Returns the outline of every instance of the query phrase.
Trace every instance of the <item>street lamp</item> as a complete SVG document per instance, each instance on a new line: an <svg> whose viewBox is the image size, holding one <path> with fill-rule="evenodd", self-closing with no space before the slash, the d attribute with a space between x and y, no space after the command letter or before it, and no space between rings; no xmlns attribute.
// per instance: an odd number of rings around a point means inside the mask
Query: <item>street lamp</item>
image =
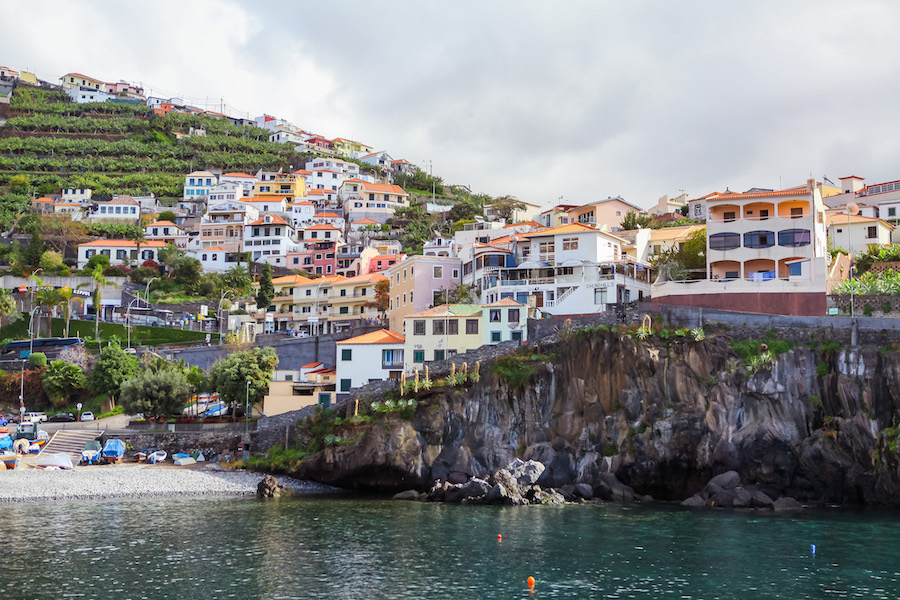
<svg viewBox="0 0 900 600"><path fill-rule="evenodd" d="M222 345L223 341L222 324L222 304L226 296L227 295L235 291L232 289L223 290L219 303L217 311L217 315L219 323L219 335L220 333L219 345Z"/></svg>
<svg viewBox="0 0 900 600"><path fill-rule="evenodd" d="M30 314L29 326L28 330L30 339L29 355L33 350L34 334L33 325L35 312L37 311L38 307L33 307Z"/></svg>
<svg viewBox="0 0 900 600"><path fill-rule="evenodd" d="M149 300L149 290L150 284L158 277L153 277L147 282L146 286L145 291L146 302L149 308L150 303Z"/></svg>
<svg viewBox="0 0 900 600"><path fill-rule="evenodd" d="M130 345L131 329L130 312L131 308L135 303L141 300L138 298L134 298L129 304L126 311L126 316L125 316L127 332L127 346L130 350L131 347Z"/></svg>
<svg viewBox="0 0 900 600"><path fill-rule="evenodd" d="M246 382L246 388L245 411L245 438L249 433L249 392L250 382L249 378Z"/></svg>
<svg viewBox="0 0 900 600"><path fill-rule="evenodd" d="M80 418L81 410L83 406L83 404L79 402L76 405L78 416L78 422L80 422Z"/></svg>

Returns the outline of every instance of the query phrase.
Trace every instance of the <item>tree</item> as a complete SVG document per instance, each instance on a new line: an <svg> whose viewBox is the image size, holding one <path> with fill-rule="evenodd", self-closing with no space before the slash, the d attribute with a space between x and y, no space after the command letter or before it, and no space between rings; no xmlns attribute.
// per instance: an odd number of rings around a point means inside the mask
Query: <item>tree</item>
<svg viewBox="0 0 900 600"><path fill-rule="evenodd" d="M474 284L463 284L459 283L451 286L450 288L438 291L435 295L434 300L434 305L447 304L470 304L478 302Z"/></svg>
<svg viewBox="0 0 900 600"><path fill-rule="evenodd" d="M44 372L42 378L45 390L54 407L61 408L67 405L71 397L79 393L86 386L86 379L82 369L75 365L69 364L62 360L53 360Z"/></svg>
<svg viewBox="0 0 900 600"><path fill-rule="evenodd" d="M683 246L672 248L661 253L653 262L652 267L663 280L678 281L705 278L706 264L706 229L704 228L692 234Z"/></svg>
<svg viewBox="0 0 900 600"><path fill-rule="evenodd" d="M88 261L84 269L85 272L95 271L99 267L101 272L110 267L110 260L109 256L102 254L94 254Z"/></svg>
<svg viewBox="0 0 900 600"><path fill-rule="evenodd" d="M11 315L22 315L18 311L16 305L15 300L12 296L10 290L2 289L0 292L0 324L2 324L2 318Z"/></svg>
<svg viewBox="0 0 900 600"><path fill-rule="evenodd" d="M236 264L225 273L224 281L227 287L235 289L242 295L247 295L251 287L252 280L246 268L240 264Z"/></svg>
<svg viewBox="0 0 900 600"><path fill-rule="evenodd" d="M95 312L95 339L99 342L99 321L102 305L101 288L109 284L118 289L117 285L107 280L103 275L101 267L95 267L91 275L94 282L93 301Z"/></svg>
<svg viewBox="0 0 900 600"><path fill-rule="evenodd" d="M474 199L466 198L466 199L457 201L447 214L447 219L452 222L474 219L475 215L483 215L483 210L481 204Z"/></svg>
<svg viewBox="0 0 900 600"><path fill-rule="evenodd" d="M190 290L195 290L199 282L203 271L201 262L195 258L186 256L182 256L176 261L172 270L172 275L175 282Z"/></svg>
<svg viewBox="0 0 900 600"><path fill-rule="evenodd" d="M375 294L373 300L365 304L366 307L371 308L375 308L380 314L380 319L384 321L386 312L390 305L390 297L389 293L390 289L390 279L388 278L377 281L374 287Z"/></svg>
<svg viewBox="0 0 900 600"><path fill-rule="evenodd" d="M142 413L166 419L171 415L180 415L191 395L191 386L183 373L175 368L160 371L142 370L139 375L124 382L121 388L120 402L125 413L132 414Z"/></svg>
<svg viewBox="0 0 900 600"><path fill-rule="evenodd" d="M159 249L158 254L159 261L166 267L167 272L174 267L177 262L181 257L185 256L185 252L170 243L166 246Z"/></svg>
<svg viewBox="0 0 900 600"><path fill-rule="evenodd" d="M262 274L259 283L259 289L255 297L258 310L265 311L271 303L274 296L274 288L272 282L272 268L268 263L263 266Z"/></svg>
<svg viewBox="0 0 900 600"><path fill-rule="evenodd" d="M238 405L244 404L247 392L247 382L249 381L249 397L250 405L260 402L268 391L268 385L275 368L278 363L278 358L274 349L270 347L257 347L250 350L235 353L228 356L219 361L212 366L209 373L209 382L210 388L220 394L224 401Z"/></svg>
<svg viewBox="0 0 900 600"><path fill-rule="evenodd" d="M398 207L395 211L394 216L387 221L393 229L401 229L404 233L401 242L404 253L412 255L421 254L424 243L432 238L432 219L423 206L410 206L408 207Z"/></svg>
<svg viewBox="0 0 900 600"><path fill-rule="evenodd" d="M44 252L44 245L41 240L38 232L35 230L32 234L31 240L25 250L24 258L27 265L36 268L40 266L41 258Z"/></svg>
<svg viewBox="0 0 900 600"><path fill-rule="evenodd" d="M648 214L635 211L629 211L622 220L621 228L624 230L634 230L640 228L650 228L654 220L652 216Z"/></svg>
<svg viewBox="0 0 900 600"><path fill-rule="evenodd" d="M124 383L139 371L137 360L133 357L125 353L119 344L111 344L102 349L89 380L90 387L93 392L99 394L104 394L113 399L117 396Z"/></svg>
<svg viewBox="0 0 900 600"><path fill-rule="evenodd" d="M174 223L177 217L174 212L166 210L168 211L162 211L159 215L159 221L169 221Z"/></svg>
<svg viewBox="0 0 900 600"><path fill-rule="evenodd" d="M58 293L51 287L41 287L34 296L35 305L41 309L37 312L35 322L35 330L34 337L41 337L41 313L45 313L47 325L47 337L52 337L52 308L58 304ZM39 285L44 284L38 279Z"/></svg>
<svg viewBox="0 0 900 600"><path fill-rule="evenodd" d="M8 182L10 192L16 194L27 194L30 184L29 179L24 175L13 175Z"/></svg>
<svg viewBox="0 0 900 600"><path fill-rule="evenodd" d="M515 196L507 195L493 199L490 204L490 208L497 217L504 220L507 224L513 222L513 218L515 211L523 210L527 207L523 202L518 200Z"/></svg>
<svg viewBox="0 0 900 600"><path fill-rule="evenodd" d="M60 268L64 266L61 254L59 252L52 250L46 250L42 255L39 262L40 266L46 274L56 273Z"/></svg>
<svg viewBox="0 0 900 600"><path fill-rule="evenodd" d="M141 244L146 242L146 236L144 228L139 226L131 232L131 238L136 244L136 263L140 265L141 259Z"/></svg>

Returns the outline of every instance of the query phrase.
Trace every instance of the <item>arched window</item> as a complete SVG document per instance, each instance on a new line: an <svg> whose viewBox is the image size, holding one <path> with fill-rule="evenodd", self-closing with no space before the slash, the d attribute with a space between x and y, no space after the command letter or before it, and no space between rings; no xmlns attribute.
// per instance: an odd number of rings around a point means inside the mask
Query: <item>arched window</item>
<svg viewBox="0 0 900 600"><path fill-rule="evenodd" d="M748 248L766 248L774 246L775 242L775 236L774 232L768 231L752 231L744 234L744 246Z"/></svg>
<svg viewBox="0 0 900 600"><path fill-rule="evenodd" d="M792 247L796 247L808 245L811 243L811 234L810 230L804 229L789 229L778 232L778 242L779 246Z"/></svg>
<svg viewBox="0 0 900 600"><path fill-rule="evenodd" d="M740 234L734 233L717 233L709 236L709 246L711 250L731 250L739 247L741 243L741 238Z"/></svg>

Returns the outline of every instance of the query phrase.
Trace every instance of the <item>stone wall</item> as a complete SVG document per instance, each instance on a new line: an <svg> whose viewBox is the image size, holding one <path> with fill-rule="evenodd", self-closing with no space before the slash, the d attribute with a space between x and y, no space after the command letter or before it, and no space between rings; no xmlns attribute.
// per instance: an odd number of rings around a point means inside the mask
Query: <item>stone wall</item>
<svg viewBox="0 0 900 600"><path fill-rule="evenodd" d="M186 452L199 451L212 455L235 454L239 445L246 442L243 433L212 431L203 432L174 433L168 432L148 432L124 434L119 434L108 436L122 439L129 447L128 455L143 449L164 450L171 455L176 452Z"/></svg>

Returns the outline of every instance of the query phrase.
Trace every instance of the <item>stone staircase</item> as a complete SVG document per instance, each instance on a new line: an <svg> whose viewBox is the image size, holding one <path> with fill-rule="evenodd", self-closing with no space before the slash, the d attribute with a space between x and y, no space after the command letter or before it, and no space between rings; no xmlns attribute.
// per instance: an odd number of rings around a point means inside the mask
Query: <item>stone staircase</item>
<svg viewBox="0 0 900 600"><path fill-rule="evenodd" d="M82 452L86 443L94 440L99 436L101 432L94 430L62 430L55 433L52 438L41 451L40 455L51 455L61 453L66 453L75 465L79 463Z"/></svg>

